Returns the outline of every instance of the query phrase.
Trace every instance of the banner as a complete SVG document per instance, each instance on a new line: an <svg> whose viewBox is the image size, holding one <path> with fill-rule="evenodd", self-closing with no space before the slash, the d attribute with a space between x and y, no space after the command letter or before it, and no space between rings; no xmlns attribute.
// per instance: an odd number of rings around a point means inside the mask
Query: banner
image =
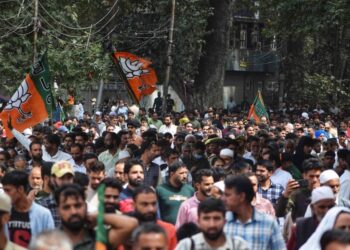
<svg viewBox="0 0 350 250"><path fill-rule="evenodd" d="M13 136L7 125L8 118L11 117L13 128L21 132L27 128L35 125L43 121L52 115L52 113L55 109L54 100L51 89L51 81L47 58L47 52L31 67L30 73L26 75L20 86L7 103L0 116L8 138L12 138Z"/></svg>
<svg viewBox="0 0 350 250"><path fill-rule="evenodd" d="M143 96L151 95L156 89L156 84L158 80L154 69L150 67L151 62L143 58L137 57L137 56L127 52L116 52L112 55L117 65L118 70L123 72L119 72L126 83L135 101L139 103Z"/></svg>
<svg viewBox="0 0 350 250"><path fill-rule="evenodd" d="M258 91L257 95L253 103L250 107L247 119L250 120L255 120L255 122L259 123L261 118L261 117L265 116L268 120L269 118L268 113L267 113L262 96L260 91Z"/></svg>

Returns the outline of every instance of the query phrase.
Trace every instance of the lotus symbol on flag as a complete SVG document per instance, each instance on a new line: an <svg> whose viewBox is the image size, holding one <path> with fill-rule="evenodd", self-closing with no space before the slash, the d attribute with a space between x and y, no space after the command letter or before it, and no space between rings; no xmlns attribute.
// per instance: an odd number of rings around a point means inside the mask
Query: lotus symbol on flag
<svg viewBox="0 0 350 250"><path fill-rule="evenodd" d="M30 112L25 112L22 108L21 106L28 100L31 95L28 91L28 85L26 81L23 81L17 90L8 102L4 110L9 110L17 109L21 116L17 119L17 122L21 123L25 121L27 119L31 117L32 117L32 113L29 111Z"/></svg>
<svg viewBox="0 0 350 250"><path fill-rule="evenodd" d="M143 63L138 60L136 60L132 62L131 61L129 58L125 58L121 57L120 59L120 63L123 70L127 78L139 77L143 74L148 73L150 72L146 69L142 69Z"/></svg>

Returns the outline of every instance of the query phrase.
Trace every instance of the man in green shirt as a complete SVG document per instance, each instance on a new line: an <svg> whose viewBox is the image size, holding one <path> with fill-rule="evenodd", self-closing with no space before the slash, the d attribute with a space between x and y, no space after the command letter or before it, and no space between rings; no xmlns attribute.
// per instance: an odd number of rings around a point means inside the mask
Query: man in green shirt
<svg viewBox="0 0 350 250"><path fill-rule="evenodd" d="M188 170L184 163L180 161L176 161L171 165L169 167L169 176L167 182L157 187L156 190L158 199L160 214L161 212L161 219L165 221L170 223L175 224L179 208L182 202L193 196L194 190L191 185L186 184L187 182Z"/></svg>
<svg viewBox="0 0 350 250"><path fill-rule="evenodd" d="M150 125L154 125L157 129L158 131L159 129L163 124L162 121L161 122L158 118L158 114L155 112L150 116L152 117L148 120L148 124Z"/></svg>

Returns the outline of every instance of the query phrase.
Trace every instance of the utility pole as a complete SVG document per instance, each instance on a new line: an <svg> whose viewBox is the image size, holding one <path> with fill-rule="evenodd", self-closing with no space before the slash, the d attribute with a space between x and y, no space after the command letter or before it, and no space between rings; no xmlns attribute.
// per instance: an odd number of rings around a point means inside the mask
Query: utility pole
<svg viewBox="0 0 350 250"><path fill-rule="evenodd" d="M37 55L37 48L38 30L38 10L39 0L34 0L34 21L33 30L34 34L33 39L33 63L35 63Z"/></svg>
<svg viewBox="0 0 350 250"><path fill-rule="evenodd" d="M172 0L172 7L171 20L169 34L169 41L167 53L167 65L166 70L165 81L163 85L163 102L162 111L165 115L167 103L166 105L166 99L168 94L168 90L170 78L171 70L173 62L172 55L173 39L173 35L175 19L176 0Z"/></svg>

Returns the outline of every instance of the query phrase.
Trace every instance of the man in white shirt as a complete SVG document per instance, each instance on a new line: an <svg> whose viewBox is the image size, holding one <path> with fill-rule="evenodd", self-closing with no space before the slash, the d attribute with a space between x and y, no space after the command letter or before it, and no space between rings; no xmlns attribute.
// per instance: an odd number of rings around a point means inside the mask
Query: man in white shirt
<svg viewBox="0 0 350 250"><path fill-rule="evenodd" d="M170 133L174 136L176 134L177 130L177 126L172 123L172 118L170 114L166 114L164 117L164 123L159 129L159 133L160 133L164 134L168 132Z"/></svg>

